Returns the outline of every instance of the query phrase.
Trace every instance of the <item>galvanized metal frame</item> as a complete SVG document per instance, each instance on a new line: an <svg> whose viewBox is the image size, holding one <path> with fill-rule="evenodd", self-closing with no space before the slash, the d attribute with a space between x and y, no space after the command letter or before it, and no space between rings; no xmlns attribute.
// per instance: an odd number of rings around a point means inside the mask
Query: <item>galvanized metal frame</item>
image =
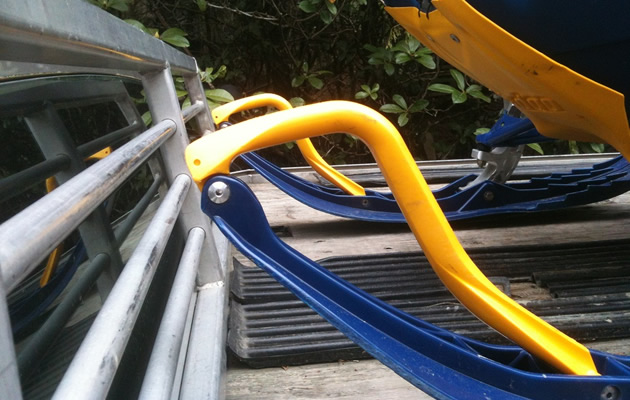
<svg viewBox="0 0 630 400"><path fill-rule="evenodd" d="M201 193L191 182L183 155L188 140L183 116L202 134L213 131L213 126L195 60L84 1L6 0L0 10L0 65L20 67L0 72L0 81L42 73L105 73L117 76L141 77L155 125L89 168L70 178L59 188L0 226L0 271L2 280L0 288L0 352L3 356L0 368L0 398L22 399L6 301L6 292L15 287L61 239L83 221L139 166L159 148L162 161L152 161L155 174L162 175L170 188L149 230L113 287L117 296L110 296L92 327L85 342L56 392L55 398L105 398L124 348L159 257L155 257L166 241L172 228L189 235L193 243L181 263L188 266L183 273L189 283L196 270L190 267L190 258L200 261L196 290L177 305L167 308L165 322L178 314L187 316L183 325L180 318L176 328L183 344L156 345L154 357L164 359L163 351L175 352L166 365L174 383L159 396L167 397L181 393L181 398L222 398L223 392L227 295L226 272L229 265L227 241L200 211L199 204ZM130 127L114 132L97 144L119 140L139 129L138 112L122 106ZM183 76L193 105L182 113L173 86L172 73ZM110 256L107 250L94 255L97 272ZM98 144L74 150L81 155ZM36 169L37 175L28 179L41 179L42 172ZM100 369L101 362L108 366L106 373ZM82 15L69 23L68 18L73 15ZM118 326L123 326L125 334L118 334ZM152 370L162 375L159 364ZM82 286L76 289L77 294L86 288ZM191 356L190 351L204 351ZM41 170L51 167L49 161ZM113 324L111 318L121 323Z"/></svg>

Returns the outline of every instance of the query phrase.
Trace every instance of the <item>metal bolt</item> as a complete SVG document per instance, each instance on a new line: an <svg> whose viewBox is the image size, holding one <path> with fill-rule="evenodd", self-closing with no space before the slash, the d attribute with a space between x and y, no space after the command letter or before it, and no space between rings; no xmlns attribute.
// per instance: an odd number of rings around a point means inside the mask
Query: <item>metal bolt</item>
<svg viewBox="0 0 630 400"><path fill-rule="evenodd" d="M450 37L454 42L459 43L460 43L460 39L454 34L450 34Z"/></svg>
<svg viewBox="0 0 630 400"><path fill-rule="evenodd" d="M221 181L217 181L212 183L208 189L208 196L211 201L216 204L220 204L224 203L229 199L230 195L230 190L229 186L225 183Z"/></svg>
<svg viewBox="0 0 630 400"><path fill-rule="evenodd" d="M487 201L492 201L494 198L494 193L491 191L485 191L483 194L484 199Z"/></svg>
<svg viewBox="0 0 630 400"><path fill-rule="evenodd" d="M369 200L367 199L363 199L361 203L363 207L366 207L366 209L369 205Z"/></svg>
<svg viewBox="0 0 630 400"><path fill-rule="evenodd" d="M228 127L232 125L230 122L223 122L219 124L218 128L221 129Z"/></svg>
<svg viewBox="0 0 630 400"><path fill-rule="evenodd" d="M610 385L607 385L602 391L600 397L603 400L616 400L620 399L621 392L620 391L618 387Z"/></svg>

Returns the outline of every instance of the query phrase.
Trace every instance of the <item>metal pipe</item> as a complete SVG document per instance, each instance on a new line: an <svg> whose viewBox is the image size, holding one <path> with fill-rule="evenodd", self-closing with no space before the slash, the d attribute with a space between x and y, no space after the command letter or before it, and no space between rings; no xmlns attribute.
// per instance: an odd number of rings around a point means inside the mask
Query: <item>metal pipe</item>
<svg viewBox="0 0 630 400"><path fill-rule="evenodd" d="M47 0L2 0L2 7L0 11L0 47L2 51L2 59L6 61L18 61L80 67L94 67L99 69L121 70L142 72L159 68L165 64L169 64L175 73L196 73L197 67L195 60L156 38L149 37L144 33L105 11L86 2L77 0L71 1L51 2ZM68 15L81 15L83 18L77 18L68 23Z"/></svg>
<svg viewBox="0 0 630 400"><path fill-rule="evenodd" d="M0 202L6 201L22 193L28 189L61 171L69 167L70 163L70 159L64 155L59 155L55 157L47 160L0 180Z"/></svg>
<svg viewBox="0 0 630 400"><path fill-rule="evenodd" d="M49 317L45 323L28 341L20 351L17 358L20 377L24 379L32 372L36 364L56 338L76 309L80 305L80 301L88 290L92 287L102 272L110 262L110 258L105 253L101 253L93 259L62 301ZM153 183L134 208L114 232L117 243L121 245L146 209L155 195L163 179L158 175Z"/></svg>
<svg viewBox="0 0 630 400"><path fill-rule="evenodd" d="M143 124L136 121L135 122L127 126L117 130L77 147L78 152L82 158L86 158L106 147L111 146L123 139L130 136L143 128Z"/></svg>
<svg viewBox="0 0 630 400"><path fill-rule="evenodd" d="M12 332L11 325L6 297L6 290L0 284L0 377L0 399L22 400L22 392L19 378Z"/></svg>
<svg viewBox="0 0 630 400"><path fill-rule="evenodd" d="M99 253L90 263L60 303L46 321L35 333L21 349L17 357L19 373L23 380L33 371L36 364L50 347L67 322L81 303L81 299L92 287L104 269L109 264L110 260L108 255L104 253Z"/></svg>
<svg viewBox="0 0 630 400"><path fill-rule="evenodd" d="M161 322L158 334L156 338L139 397L142 400L165 400L170 398L178 361L190 303L195 286L195 280L199 264L201 251L205 236L205 231L198 227L191 229L178 269Z"/></svg>
<svg viewBox="0 0 630 400"><path fill-rule="evenodd" d="M121 147L106 158L96 163L0 226L0 272L7 290L14 288L46 255L50 253L67 234L74 229L97 207L163 143L174 133L175 123L168 119L162 121L142 134Z"/></svg>
<svg viewBox="0 0 630 400"><path fill-rule="evenodd" d="M204 104L201 102L199 100L188 107L184 109L182 109L182 115L184 122L187 122L194 117L200 113L204 108Z"/></svg>
<svg viewBox="0 0 630 400"><path fill-rule="evenodd" d="M160 174L156 174L154 181L147 191L140 200L122 222L118 225L114 231L114 235L118 246L120 247L123 243L154 197L158 190L163 180Z"/></svg>
<svg viewBox="0 0 630 400"><path fill-rule="evenodd" d="M120 276L76 354L55 393L53 399L57 400L74 399L104 399L110 387L150 285L156 269L191 183L190 176L182 174L176 178L133 254L127 263Z"/></svg>

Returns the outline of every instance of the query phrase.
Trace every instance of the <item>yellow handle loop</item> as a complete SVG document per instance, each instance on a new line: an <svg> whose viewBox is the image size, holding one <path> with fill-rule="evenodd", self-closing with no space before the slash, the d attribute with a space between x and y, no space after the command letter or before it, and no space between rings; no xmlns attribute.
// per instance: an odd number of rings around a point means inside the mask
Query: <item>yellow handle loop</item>
<svg viewBox="0 0 630 400"><path fill-rule="evenodd" d="M362 105L343 101L331 101L279 112L240 123L206 136L190 144L186 150L186 161L194 179L201 188L205 180L212 175L220 173L228 174L231 160L239 154L286 142L324 134L342 132L354 135L363 140L371 150L409 225L436 273L451 292L472 312L483 321L527 350L565 373L584 375L598 375L588 349L522 307L496 288L476 266L463 249L395 127L384 117L375 111Z"/></svg>
<svg viewBox="0 0 630 400"><path fill-rule="evenodd" d="M329 165L319 154L309 138L296 141L297 145L308 164L317 172L347 194L364 196L365 192L364 188L339 172ZM274 94L265 93L248 97L231 102L218 107L212 110L212 114L214 121L217 126L221 123L227 121L232 114L249 109L267 106L273 106L279 110L286 110L292 108L291 104L284 98Z"/></svg>

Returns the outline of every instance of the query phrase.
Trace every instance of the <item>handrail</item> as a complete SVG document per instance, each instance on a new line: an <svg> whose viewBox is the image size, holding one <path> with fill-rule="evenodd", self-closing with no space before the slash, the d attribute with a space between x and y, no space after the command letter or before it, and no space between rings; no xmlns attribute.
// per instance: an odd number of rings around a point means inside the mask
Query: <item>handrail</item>
<svg viewBox="0 0 630 400"><path fill-rule="evenodd" d="M164 120L115 151L108 157L98 162L58 188L0 226L0 240L3 244L0 248L0 271L5 287L9 290L13 288L64 238L66 233L76 228L87 215L98 206L162 144L172 135L175 125L172 120Z"/></svg>
<svg viewBox="0 0 630 400"><path fill-rule="evenodd" d="M108 298L104 304L55 393L52 399L104 399L114 378L118 365L130 336L157 267L187 193L191 185L191 178L183 174L176 178L133 254L127 263Z"/></svg>
<svg viewBox="0 0 630 400"><path fill-rule="evenodd" d="M81 299L92 286L109 263L110 259L105 253L100 253L89 264L73 286L37 332L33 334L21 348L17 356L19 371L22 380L31 373L35 365L49 347L80 304ZM156 194L163 179L158 175L151 186L132 210L116 228L114 233L117 244L121 246Z"/></svg>
<svg viewBox="0 0 630 400"><path fill-rule="evenodd" d="M160 326L154 345L152 353L139 397L140 400L166 400L170 398L174 380L187 317L187 312L195 286L195 282L205 231L196 227L190 231L178 270Z"/></svg>
<svg viewBox="0 0 630 400"><path fill-rule="evenodd" d="M57 157L45 160L28 168L0 180L0 202L8 200L22 193L37 184L52 176L68 167L71 161L64 155L58 155ZM116 143L139 131L142 127L139 121L112 132L106 135L79 146L77 149L80 155L85 158L98 150Z"/></svg>
<svg viewBox="0 0 630 400"><path fill-rule="evenodd" d="M31 0L27 2L16 0L4 0L0 12L0 48L3 48L2 59L7 61L30 62L36 60L40 63L144 72L163 68L166 63L177 74L196 74L197 68L195 60L171 47L157 38L153 38L123 21L113 17L106 12L84 1L73 1L53 2L45 0ZM73 18L71 23L67 23L70 15L80 15L82 18Z"/></svg>
<svg viewBox="0 0 630 400"><path fill-rule="evenodd" d="M182 115L184 122L187 122L204 110L205 106L202 102L196 102L192 104L189 107L182 109Z"/></svg>
<svg viewBox="0 0 630 400"><path fill-rule="evenodd" d="M64 155L59 155L54 158L51 158L34 165L31 167L9 176L0 180L0 203L10 199L20 194L58 172L67 168L70 164L70 159Z"/></svg>
<svg viewBox="0 0 630 400"><path fill-rule="evenodd" d="M78 152L81 157L86 158L100 150L106 147L115 145L120 141L142 130L144 125L140 121L136 121L131 124L88 142L77 147Z"/></svg>
<svg viewBox="0 0 630 400"><path fill-rule="evenodd" d="M44 118L33 132L46 159L53 160L58 153L69 153L70 165L58 165L60 161L46 161L34 169L38 176L28 178L29 183L43 175L63 175L61 186L0 226L0 327L0 398L21 399L22 395L5 294L27 276L55 245L77 227L91 245L89 272L75 280L54 318L40 336L46 340L28 343L20 356L20 370L39 355L52 335L62 328L76 300L99 274L106 258L111 260L98 282L99 294L107 294L116 276L122 263L110 228L99 205L146 160L155 179L160 175L165 183L154 182L153 189L159 188L162 207L169 207L168 218L159 210L100 311L81 348L68 371L57 391L57 398L105 398L117 368L110 368L104 374L84 352L96 351L109 368L120 361L131 334L135 341L136 331L132 329L150 281L142 272L152 273L160 259L160 250L177 220L174 241L190 231L203 232L195 292L191 299L192 308L218 304L202 318L186 319L186 329L203 331L186 340L207 347L208 351L190 368L188 353L178 358L178 380L188 377L195 383L203 373L204 387L177 381L172 383L195 398L221 398L224 378L227 286L225 282L229 259L225 240L199 209L200 193L191 181L182 155L189 140L183 120L190 121L196 131L203 134L214 129L196 63L194 59L83 0L52 2L45 0L4 0L0 12L0 82L0 116L11 116L19 113L29 117L41 108L40 100L46 99L52 115L56 106L80 106L108 102L115 102L129 125L80 146L69 143L62 121L55 115L59 130L49 129ZM155 126L142 133L143 125L121 79L128 77L142 83ZM84 171L75 161L94 150L121 142L135 133L139 135ZM182 111L174 89L173 74L182 75L193 106ZM117 242L130 231L138 210L146 205L146 195L115 232ZM161 311L162 304L152 299L144 307ZM34 173L32 168L14 175L21 180ZM58 140L65 140L63 151L51 150ZM75 385L83 394L65 396ZM125 321L118 324L110 319L112 315ZM134 363L125 357L123 368ZM116 330L124 325L124 335L118 335ZM112 391L121 390L116 379ZM176 266L169 256L168 268ZM24 86L16 80L28 78ZM145 238L155 244L147 248ZM158 284L170 284L164 277ZM90 367L81 366L86 359ZM112 340L89 339L108 337Z"/></svg>

